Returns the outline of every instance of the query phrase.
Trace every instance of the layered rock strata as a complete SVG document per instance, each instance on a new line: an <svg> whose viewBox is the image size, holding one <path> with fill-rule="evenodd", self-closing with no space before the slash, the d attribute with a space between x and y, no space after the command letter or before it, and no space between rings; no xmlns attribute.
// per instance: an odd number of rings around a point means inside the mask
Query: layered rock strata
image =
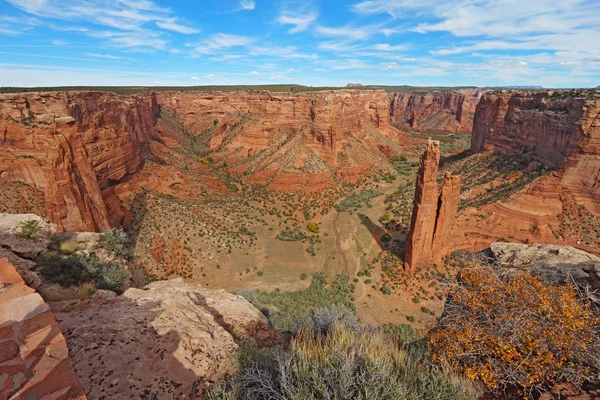
<svg viewBox="0 0 600 400"><path fill-rule="evenodd" d="M149 139L151 129L156 122L158 107L153 95L131 96L120 96L109 93L87 92L32 93L0 95L0 185L16 181L22 182L43 192L47 218L57 224L59 231L69 230L95 231L109 228L111 214L119 212L111 201L111 187L126 176L135 172L143 161L141 144Z"/></svg>
<svg viewBox="0 0 600 400"><path fill-rule="evenodd" d="M85 399L86 397L75 374L65 339L59 328L52 311L35 290L27 286L14 267L5 258L0 260L0 399Z"/></svg>
<svg viewBox="0 0 600 400"><path fill-rule="evenodd" d="M425 151L421 160L416 182L416 188L410 229L406 247L405 268L407 270L429 264L438 263L447 252L453 250L449 246L452 231L458 207L460 192L460 176L453 176L450 172L446 172L441 190L437 182L440 155L439 142L428 140Z"/></svg>
<svg viewBox="0 0 600 400"><path fill-rule="evenodd" d="M424 93L420 92L394 92L389 94L390 102L390 122L399 128L410 128L415 130L436 131L442 131L450 133L471 133L473 125L473 114L481 93L480 89L461 91Z"/></svg>

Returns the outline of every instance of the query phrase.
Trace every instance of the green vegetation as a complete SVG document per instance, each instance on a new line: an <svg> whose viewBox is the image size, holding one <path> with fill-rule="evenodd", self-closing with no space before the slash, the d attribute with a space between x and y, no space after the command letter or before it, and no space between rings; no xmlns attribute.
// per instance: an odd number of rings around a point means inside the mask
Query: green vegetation
<svg viewBox="0 0 600 400"><path fill-rule="evenodd" d="M477 394L470 383L465 379L453 374L446 368L433 365L422 352L405 350L383 332L366 328L353 329L343 325L336 324L326 332L318 331L302 331L293 339L289 349L257 349L253 347L244 347L238 352L237 361L239 374L228 381L218 383L207 394L207 399L280 399L285 400L304 399L417 400L458 400L475 399Z"/></svg>
<svg viewBox="0 0 600 400"><path fill-rule="evenodd" d="M40 220L27 220L22 222L19 226L18 235L22 237L32 239L37 239L40 227Z"/></svg>
<svg viewBox="0 0 600 400"><path fill-rule="evenodd" d="M96 247L104 249L112 256L122 258L129 260L133 257L133 255L129 247L129 240L128 236L124 231L112 228L102 233L100 236Z"/></svg>
<svg viewBox="0 0 600 400"><path fill-rule="evenodd" d="M360 208L362 205L362 203L368 203L371 198L379 196L381 194L378 190L372 189L368 189L370 190L355 192L349 195L343 200L339 204L336 209L339 211L346 211L352 208Z"/></svg>
<svg viewBox="0 0 600 400"><path fill-rule="evenodd" d="M350 299L351 290L348 275L340 275L330 284L328 284L324 273L314 273L309 288L301 291L284 293L276 291L269 293L259 292L252 290L241 290L236 293L243 296L265 314L276 329L295 333L303 329L308 329L311 324L311 316L314 310L333 306L349 310L352 315L353 305Z"/></svg>
<svg viewBox="0 0 600 400"><path fill-rule="evenodd" d="M60 250L61 253L65 255L70 255L74 253L79 250L79 248L80 244L76 241L72 241L66 240L68 241L61 242L59 246Z"/></svg>
<svg viewBox="0 0 600 400"><path fill-rule="evenodd" d="M117 263L110 263L102 261L94 254L86 255L80 254L64 257L55 252L48 252L40 256L37 261L37 267L44 278L51 282L56 283L64 287L80 285L86 283L93 283L98 288L121 292L124 287L131 279L131 274Z"/></svg>
<svg viewBox="0 0 600 400"><path fill-rule="evenodd" d="M309 224L308 222L307 228L310 232L317 233L319 232L319 226L317 223L311 222Z"/></svg>
<svg viewBox="0 0 600 400"><path fill-rule="evenodd" d="M423 339L424 337L420 332L411 325L404 324L396 325L392 324L388 324L381 327L382 331L395 337L402 343L407 344L415 342Z"/></svg>

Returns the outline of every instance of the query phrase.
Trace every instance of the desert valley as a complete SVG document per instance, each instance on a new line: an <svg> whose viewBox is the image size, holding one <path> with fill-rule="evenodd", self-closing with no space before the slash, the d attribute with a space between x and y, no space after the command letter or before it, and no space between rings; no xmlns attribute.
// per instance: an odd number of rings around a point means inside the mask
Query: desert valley
<svg viewBox="0 0 600 400"><path fill-rule="evenodd" d="M224 0L217 2L148 0L0 0L0 400L520 400L600 400L600 1L525 2L510 0L450 0L443 2L401 0Z"/></svg>

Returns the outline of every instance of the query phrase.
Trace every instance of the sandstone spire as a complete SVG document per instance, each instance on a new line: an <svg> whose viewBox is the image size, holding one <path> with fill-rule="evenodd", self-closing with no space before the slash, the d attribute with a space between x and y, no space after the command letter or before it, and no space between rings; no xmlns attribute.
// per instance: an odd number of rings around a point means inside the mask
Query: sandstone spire
<svg viewBox="0 0 600 400"><path fill-rule="evenodd" d="M446 172L444 182L440 191L437 179L440 156L439 141L428 140L425 152L422 158L416 182L416 188L411 223L411 227L407 241L405 261L405 269L409 270L416 266L440 262L449 242L458 205L460 192L460 176L452 176L450 172Z"/></svg>

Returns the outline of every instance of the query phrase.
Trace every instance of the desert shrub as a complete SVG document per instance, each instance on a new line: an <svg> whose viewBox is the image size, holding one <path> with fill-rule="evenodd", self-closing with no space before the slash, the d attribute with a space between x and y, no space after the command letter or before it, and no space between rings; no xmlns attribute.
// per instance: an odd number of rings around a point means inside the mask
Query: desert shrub
<svg viewBox="0 0 600 400"><path fill-rule="evenodd" d="M371 329L363 329L357 332L339 327L325 335L302 331L293 339L289 351L279 348L258 350L252 347L243 347L238 353L237 361L239 374L228 381L219 383L206 394L208 399L214 400L221 399L350 399L377 400L381 399L400 400L433 400L440 399L455 400L473 399L477 397L469 382L451 373L446 369L431 365L426 359L418 359L401 348L396 341L390 340L382 332Z"/></svg>
<svg viewBox="0 0 600 400"><path fill-rule="evenodd" d="M475 265L461 271L457 282L451 286L445 311L437 326L430 334L429 342L436 360L449 363L460 368L469 378L481 380L491 391L502 391L508 388L515 389L527 394L544 389L553 382L566 381L579 384L598 374L597 345L594 335L599 323L585 303L578 299L576 289L570 285L552 286L544 284L540 277L533 276L529 271L508 272Z"/></svg>
<svg viewBox="0 0 600 400"><path fill-rule="evenodd" d="M110 290L120 292L125 285L131 279L131 274L116 263L108 263L101 260L94 254L86 255L80 254L64 257L55 252L49 252L40 256L37 261L38 268L43 277L49 281L65 287L70 286L80 285L84 283L94 283L97 288Z"/></svg>
<svg viewBox="0 0 600 400"><path fill-rule="evenodd" d="M307 330L311 328L311 319L315 310L328 307L341 306L353 311L353 305L350 299L349 275L340 275L329 285L323 272L312 274L312 280L308 289L292 292L283 292L275 291L268 293L249 290L238 290L236 294L243 296L266 315L273 326L279 330L295 333L303 329Z"/></svg>
<svg viewBox="0 0 600 400"><path fill-rule="evenodd" d="M22 237L32 239L37 239L40 227L40 220L27 220L22 222L19 226L18 231L18 235Z"/></svg>
<svg viewBox="0 0 600 400"><path fill-rule="evenodd" d="M111 229L104 231L100 236L96 246L99 248L105 249L109 254L113 256L130 260L133 255L129 247L129 239L127 234L122 230L111 228Z"/></svg>
<svg viewBox="0 0 600 400"><path fill-rule="evenodd" d="M341 326L354 332L358 332L361 326L359 320L351 309L343 305L335 304L329 306L316 308L311 312L310 321L310 331L314 333L326 334L332 332L337 327L341 327Z"/></svg>
<svg viewBox="0 0 600 400"><path fill-rule="evenodd" d="M308 277L306 273L302 273L300 276L300 279L303 280L304 280Z"/></svg>
<svg viewBox="0 0 600 400"><path fill-rule="evenodd" d="M392 236L388 233L387 232L385 233L381 236L381 241L384 242L389 242L392 238Z"/></svg>
<svg viewBox="0 0 600 400"><path fill-rule="evenodd" d="M71 241L67 240L68 241L61 242L59 246L61 254L70 255L76 252L79 248L79 243L75 241Z"/></svg>
<svg viewBox="0 0 600 400"><path fill-rule="evenodd" d="M307 227L310 232L317 233L319 232L319 225L317 223L311 222L309 223L308 223Z"/></svg>
<svg viewBox="0 0 600 400"><path fill-rule="evenodd" d="M397 338L401 343L406 344L412 343L423 339L424 337L417 329L410 325L404 324L397 325L393 324L387 324L381 327L382 331Z"/></svg>

